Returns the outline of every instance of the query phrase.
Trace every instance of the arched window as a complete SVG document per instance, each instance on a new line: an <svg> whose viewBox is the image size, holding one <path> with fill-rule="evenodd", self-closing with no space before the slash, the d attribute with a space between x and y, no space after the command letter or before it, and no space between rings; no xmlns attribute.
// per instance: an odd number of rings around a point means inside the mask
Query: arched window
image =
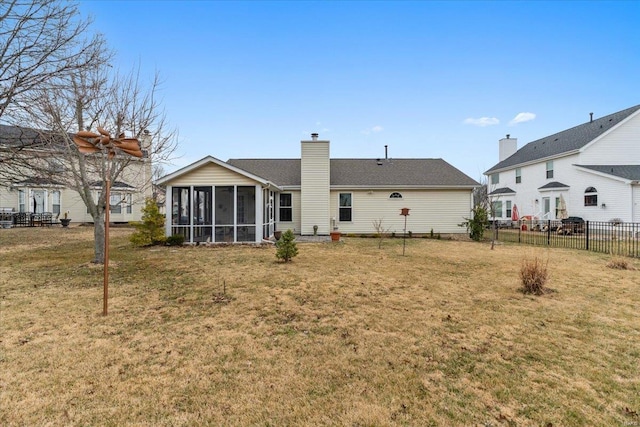
<svg viewBox="0 0 640 427"><path fill-rule="evenodd" d="M597 196L597 192L596 188L592 187L588 187L585 191L584 202L584 206L596 206L598 205Z"/></svg>
<svg viewBox="0 0 640 427"><path fill-rule="evenodd" d="M390 194L389 198L392 199L401 199L403 197L401 193L398 192L394 192Z"/></svg>

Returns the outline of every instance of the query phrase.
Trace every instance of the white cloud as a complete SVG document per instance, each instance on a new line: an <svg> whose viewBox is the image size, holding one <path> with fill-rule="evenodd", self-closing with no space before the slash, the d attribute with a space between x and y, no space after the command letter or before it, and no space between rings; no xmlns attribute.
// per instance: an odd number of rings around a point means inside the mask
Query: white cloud
<svg viewBox="0 0 640 427"><path fill-rule="evenodd" d="M378 125L377 125L373 127L372 128L361 131L361 133L365 135L369 135L371 133L378 133L383 131L384 129L382 126Z"/></svg>
<svg viewBox="0 0 640 427"><path fill-rule="evenodd" d="M499 119L494 117L483 117L479 118L468 118L464 120L464 124L475 125L475 126L484 127L494 125L496 125L500 123Z"/></svg>
<svg viewBox="0 0 640 427"><path fill-rule="evenodd" d="M514 119L512 119L509 123L509 125L517 125L515 124L531 121L535 119L536 118L536 114L528 112L523 112L517 114Z"/></svg>

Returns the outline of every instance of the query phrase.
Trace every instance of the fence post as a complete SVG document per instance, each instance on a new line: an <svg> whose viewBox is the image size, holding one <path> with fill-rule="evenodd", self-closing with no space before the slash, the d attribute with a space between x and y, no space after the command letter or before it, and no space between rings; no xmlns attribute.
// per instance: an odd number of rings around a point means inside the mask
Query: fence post
<svg viewBox="0 0 640 427"><path fill-rule="evenodd" d="M589 251L589 237L590 221L586 221L585 224L585 246L587 251Z"/></svg>
<svg viewBox="0 0 640 427"><path fill-rule="evenodd" d="M550 245L551 227L551 221L549 218L547 221L547 243L548 247Z"/></svg>
<svg viewBox="0 0 640 427"><path fill-rule="evenodd" d="M518 225L518 243L521 243L521 235L522 227L519 222Z"/></svg>

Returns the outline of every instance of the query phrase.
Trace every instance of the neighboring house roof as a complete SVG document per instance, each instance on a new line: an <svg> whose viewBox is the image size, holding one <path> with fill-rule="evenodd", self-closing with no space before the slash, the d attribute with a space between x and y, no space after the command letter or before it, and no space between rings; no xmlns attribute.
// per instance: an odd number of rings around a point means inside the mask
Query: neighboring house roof
<svg viewBox="0 0 640 427"><path fill-rule="evenodd" d="M15 184L17 186L64 186L64 184L49 178L27 178L27 179L20 181Z"/></svg>
<svg viewBox="0 0 640 427"><path fill-rule="evenodd" d="M568 188L571 186L555 181L548 183L538 188L539 190L546 189L564 188Z"/></svg>
<svg viewBox="0 0 640 427"><path fill-rule="evenodd" d="M636 181L640 180L640 165L574 165L579 167L614 176L633 181Z"/></svg>
<svg viewBox="0 0 640 427"><path fill-rule="evenodd" d="M507 187L503 187L505 188L500 188L495 190L488 194L491 195L498 195L509 194L513 194L517 193L513 190Z"/></svg>
<svg viewBox="0 0 640 427"><path fill-rule="evenodd" d="M387 160L369 159L330 159L330 186L377 187L474 187L481 185L442 159L391 159ZM281 186L301 186L301 159L230 159L227 163L256 175L261 176Z"/></svg>
<svg viewBox="0 0 640 427"><path fill-rule="evenodd" d="M59 146L60 138L56 135L54 133L16 126L0 124L0 146L9 147L13 149L41 148L48 147Z"/></svg>
<svg viewBox="0 0 640 427"><path fill-rule="evenodd" d="M511 168L518 165L575 151L580 149L617 125L640 109L640 104L632 107L557 133L531 142L522 147L511 156L497 164L485 172L487 174L507 168Z"/></svg>
<svg viewBox="0 0 640 427"><path fill-rule="evenodd" d="M136 188L127 183L122 181L115 181L111 183L111 188L126 189L134 189ZM95 181L90 184L90 186L95 187L101 187L103 183L103 181Z"/></svg>

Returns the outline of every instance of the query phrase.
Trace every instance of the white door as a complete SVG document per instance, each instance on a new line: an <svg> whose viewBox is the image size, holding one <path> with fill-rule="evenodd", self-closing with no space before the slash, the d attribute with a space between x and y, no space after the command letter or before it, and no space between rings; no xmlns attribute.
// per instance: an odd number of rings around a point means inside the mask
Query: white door
<svg viewBox="0 0 640 427"><path fill-rule="evenodd" d="M33 213L41 213L45 212L45 190L32 190L32 204L31 208Z"/></svg>

